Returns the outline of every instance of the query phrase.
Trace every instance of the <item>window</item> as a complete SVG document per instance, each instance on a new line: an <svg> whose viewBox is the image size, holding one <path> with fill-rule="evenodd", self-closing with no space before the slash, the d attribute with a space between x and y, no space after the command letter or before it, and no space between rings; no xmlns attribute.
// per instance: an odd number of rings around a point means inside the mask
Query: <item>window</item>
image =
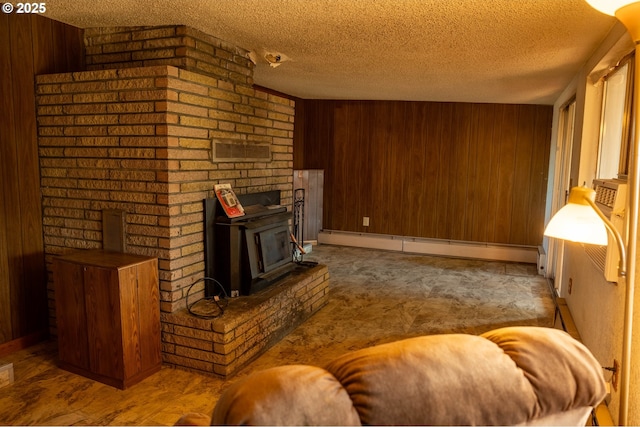
<svg viewBox="0 0 640 427"><path fill-rule="evenodd" d="M628 158L630 129L629 122L631 114L633 62L629 60L633 57L627 57L610 73L604 79L604 85L602 105L600 138L599 143L597 178L608 179L627 176L628 171Z"/></svg>

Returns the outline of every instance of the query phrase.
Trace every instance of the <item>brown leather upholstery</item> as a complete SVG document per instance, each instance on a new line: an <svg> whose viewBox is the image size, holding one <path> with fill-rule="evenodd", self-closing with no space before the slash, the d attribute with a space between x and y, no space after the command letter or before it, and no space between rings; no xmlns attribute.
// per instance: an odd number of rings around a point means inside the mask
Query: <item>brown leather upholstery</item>
<svg viewBox="0 0 640 427"><path fill-rule="evenodd" d="M479 336L458 334L425 336L376 346L346 354L332 361L324 368L297 365L276 367L252 374L230 386L220 398L213 413L212 424L240 425L493 425L583 423L590 408L600 403L606 394L600 365L586 348L567 334L555 329L531 327L512 327L495 330Z"/></svg>

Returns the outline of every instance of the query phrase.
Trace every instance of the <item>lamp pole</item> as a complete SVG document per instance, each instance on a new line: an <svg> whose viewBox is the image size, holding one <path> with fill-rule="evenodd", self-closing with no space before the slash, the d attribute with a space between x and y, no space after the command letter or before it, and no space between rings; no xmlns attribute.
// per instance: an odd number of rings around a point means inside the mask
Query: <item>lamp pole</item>
<svg viewBox="0 0 640 427"><path fill-rule="evenodd" d="M640 194L640 174L639 165L640 137L637 129L640 124L640 43L640 1L635 2L621 7L615 12L615 16L623 23L629 32L635 45L635 60L633 90L633 102L632 106L633 118L630 175L629 222L628 220L629 234L627 257L627 269L629 273L626 279L623 333L623 346L622 351L620 381L621 391L618 424L623 425L628 425L629 401L631 377L634 306L636 273L636 251L638 235L639 206Z"/></svg>

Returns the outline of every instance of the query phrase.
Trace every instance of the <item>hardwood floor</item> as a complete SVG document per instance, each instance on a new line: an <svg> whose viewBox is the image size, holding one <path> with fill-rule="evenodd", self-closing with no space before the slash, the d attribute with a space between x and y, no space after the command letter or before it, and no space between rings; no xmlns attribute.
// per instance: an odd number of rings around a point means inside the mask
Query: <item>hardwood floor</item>
<svg viewBox="0 0 640 427"><path fill-rule="evenodd" d="M0 425L173 425L182 414L189 412L211 413L221 391L235 380L254 371L277 365L301 363L321 366L344 352L418 335L455 332L478 334L501 326L519 325L552 326L554 309L553 302L545 279L537 275L535 265L444 258L323 245L315 248L304 260L317 260L329 266L331 287L329 303L318 313L253 362L237 375L227 380L163 366L160 372L125 390L120 390L62 370L57 367L57 343L51 340L2 358L2 362L14 363L15 383L0 389Z"/></svg>
<svg viewBox="0 0 640 427"><path fill-rule="evenodd" d="M0 424L5 425L171 425L185 412L210 412L224 383L221 379L165 367L151 377L125 390L121 390L57 368L57 345L53 340L27 349L3 359L14 364L15 383L0 390Z"/></svg>

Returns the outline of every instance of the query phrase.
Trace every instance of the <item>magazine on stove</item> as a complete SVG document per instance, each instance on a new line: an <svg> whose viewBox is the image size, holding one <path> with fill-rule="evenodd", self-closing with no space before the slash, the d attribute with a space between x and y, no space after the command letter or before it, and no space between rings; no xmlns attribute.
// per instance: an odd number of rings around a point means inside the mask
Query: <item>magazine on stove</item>
<svg viewBox="0 0 640 427"><path fill-rule="evenodd" d="M216 196L224 210L226 214L229 218L234 218L242 216L245 214L244 209L240 203L232 188L230 184L216 184L214 188Z"/></svg>

